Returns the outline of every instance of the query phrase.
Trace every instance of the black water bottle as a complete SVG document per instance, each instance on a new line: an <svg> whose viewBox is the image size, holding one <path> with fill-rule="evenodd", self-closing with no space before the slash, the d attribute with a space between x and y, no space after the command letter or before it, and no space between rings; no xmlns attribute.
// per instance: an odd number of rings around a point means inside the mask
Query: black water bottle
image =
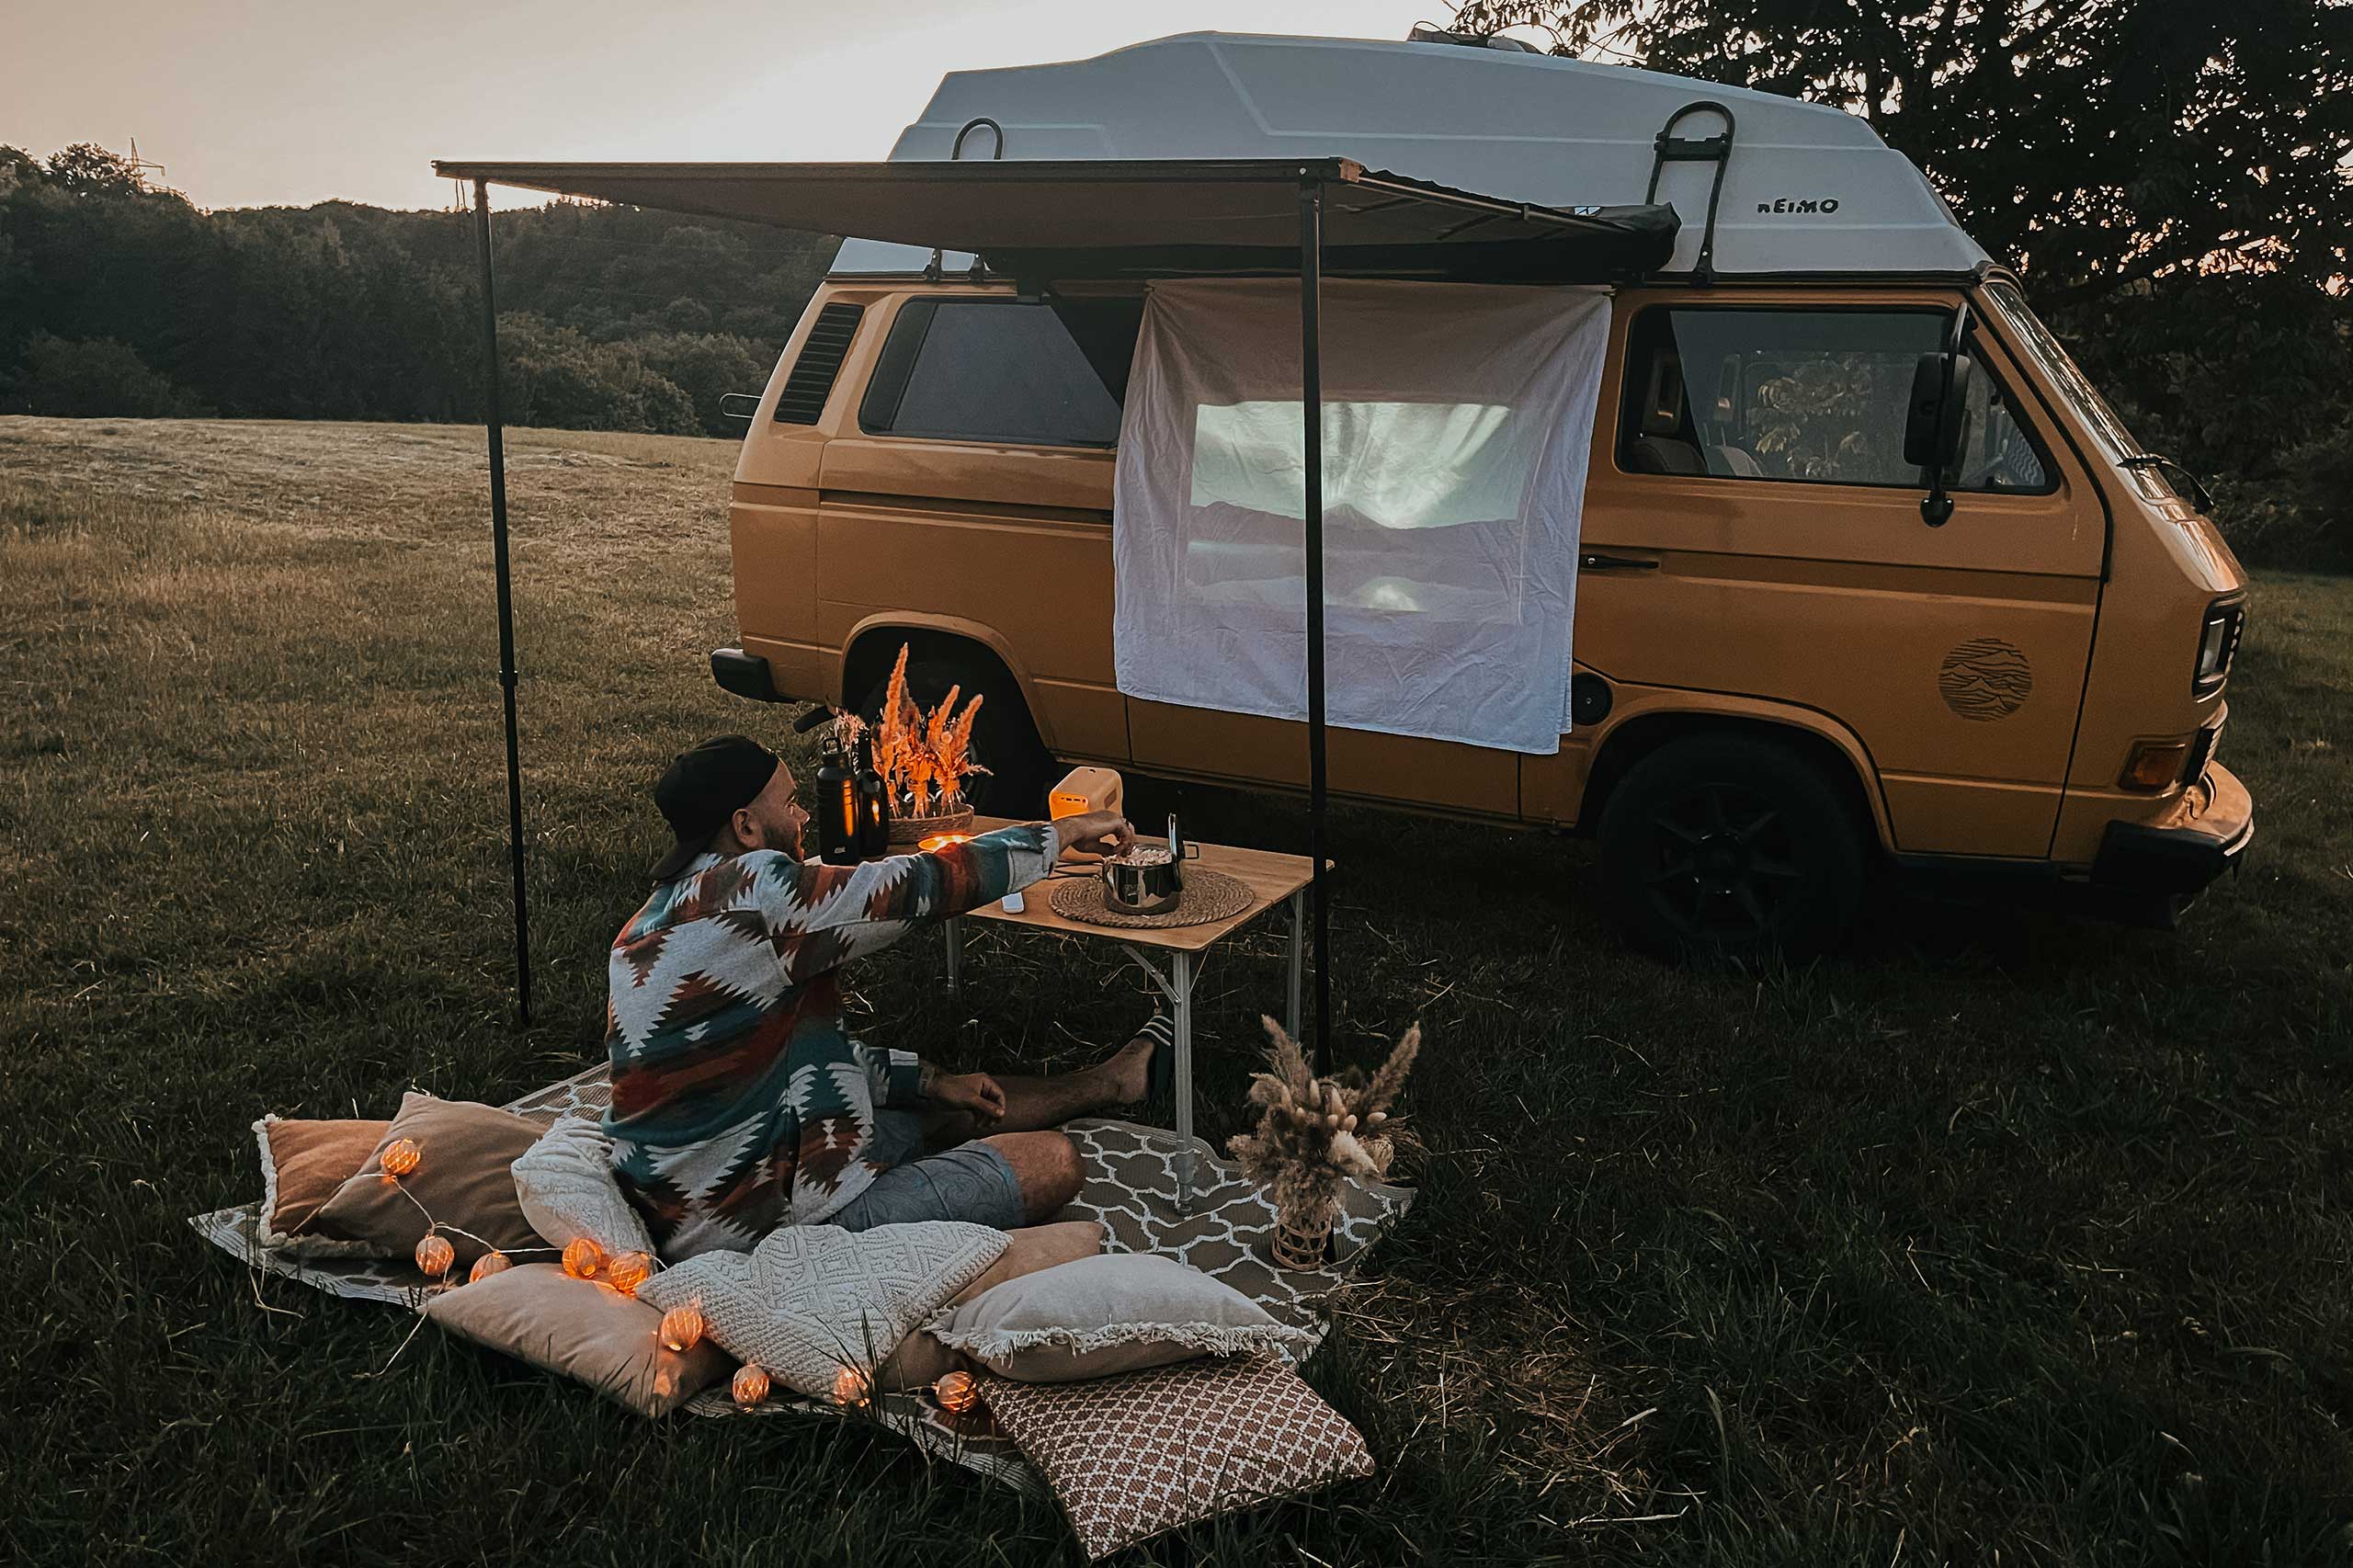
<svg viewBox="0 0 2353 1568"><path fill-rule="evenodd" d="M828 865L850 865L859 860L857 781L837 737L829 735L824 745L812 807L816 819L820 860Z"/></svg>
<svg viewBox="0 0 2353 1568"><path fill-rule="evenodd" d="M859 859L881 858L892 853L889 839L890 810L884 782L873 764L871 734L860 733L854 789L857 801L857 849Z"/></svg>

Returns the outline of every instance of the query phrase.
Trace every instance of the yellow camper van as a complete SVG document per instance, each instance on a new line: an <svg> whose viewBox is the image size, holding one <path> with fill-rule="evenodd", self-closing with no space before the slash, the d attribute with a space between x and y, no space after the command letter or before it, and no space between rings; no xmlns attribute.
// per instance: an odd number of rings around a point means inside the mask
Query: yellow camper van
<svg viewBox="0 0 2353 1568"><path fill-rule="evenodd" d="M1647 73L1434 40L1400 44L1191 35L1073 63L949 75L893 159L946 158L958 131L985 116L1007 157L1359 155L1400 173L1539 203L1674 202L1683 229L1668 267L1614 290L1583 510L1568 726L1552 756L1349 730L1331 733L1330 788L1344 799L1593 835L1614 909L1636 936L1663 944L1813 949L1847 927L1870 864L1997 870L2069 882L2120 911L2166 915L2229 866L2253 835L2249 795L2216 758L2247 582L2165 461L2143 451L2024 301L2016 279L1977 249L1910 164L1836 110ZM1129 698L1114 680L1112 476L1142 286L1026 295L974 260L851 240L808 309L754 413L733 488L732 537L740 644L711 655L719 684L745 697L870 705L903 642L918 687L986 692L981 744L1005 808L1029 805L1060 764L1089 762L1250 787L1303 788L1307 756L1300 723ZM1930 477L1904 450L1915 367L1957 338L1972 367L1964 450L1943 485L1949 517L1923 511ZM1662 127L1677 133L1714 154L1661 163Z"/></svg>

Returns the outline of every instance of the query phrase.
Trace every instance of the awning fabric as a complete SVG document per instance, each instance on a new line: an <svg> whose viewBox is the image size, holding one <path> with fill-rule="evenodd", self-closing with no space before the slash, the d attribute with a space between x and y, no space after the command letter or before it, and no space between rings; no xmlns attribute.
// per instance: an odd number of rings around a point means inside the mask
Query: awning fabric
<svg viewBox="0 0 2353 1568"><path fill-rule="evenodd" d="M1641 275L1665 262L1677 227L1669 206L1558 210L1492 199L1372 170L1347 158L1206 160L1036 160L803 164L435 163L438 176L809 231L980 254L991 269L1020 278L1135 278L1296 272L1300 264L1297 187L1306 178L1323 184L1325 273L1489 281L1598 282Z"/></svg>

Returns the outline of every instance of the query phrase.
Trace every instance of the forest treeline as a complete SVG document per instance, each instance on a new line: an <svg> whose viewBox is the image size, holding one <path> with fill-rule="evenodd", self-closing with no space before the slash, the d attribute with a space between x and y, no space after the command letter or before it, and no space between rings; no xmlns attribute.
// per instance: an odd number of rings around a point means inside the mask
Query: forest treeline
<svg viewBox="0 0 2353 1568"><path fill-rule="evenodd" d="M460 212L392 211L352 203L204 212L175 193L146 188L132 165L85 144L42 160L0 146L0 413L460 421L480 417L482 363L474 222ZM2094 225L2078 226L2073 252L2054 255L2048 226L2010 236L1963 211L1961 217L1996 254L2020 256L2040 242L2023 277L2030 298L2146 446L2181 460L2216 493L2216 515L2243 557L2275 563L2342 566L2353 560L2353 314L2330 256L2306 248L2296 263L2134 271L2095 247L2123 243ZM560 202L494 215L505 416L515 425L733 436L743 428L718 411L723 393L759 391L833 252L833 239L656 211Z"/></svg>
<svg viewBox="0 0 2353 1568"><path fill-rule="evenodd" d="M43 160L0 145L0 410L65 415L250 416L458 422L480 417L483 363L475 222L465 212L396 211L337 200L310 207L200 210L176 193L145 187L133 165L104 149L80 144ZM836 243L779 230L620 208L561 202L494 215L506 418L517 425L717 435L741 433L718 412L722 394L760 390Z"/></svg>

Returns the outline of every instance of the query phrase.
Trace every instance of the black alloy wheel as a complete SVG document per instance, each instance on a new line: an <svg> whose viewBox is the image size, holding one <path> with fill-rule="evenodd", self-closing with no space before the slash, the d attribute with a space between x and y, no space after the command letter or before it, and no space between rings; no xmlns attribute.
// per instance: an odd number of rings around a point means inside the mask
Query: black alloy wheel
<svg viewBox="0 0 2353 1568"><path fill-rule="evenodd" d="M1862 891L1865 852L1854 813L1813 763L1789 747L1747 736L1700 736L1671 742L1631 767L1608 797L1597 835L1614 915L1638 943L1656 950L1808 955L1837 944L1851 925Z"/></svg>

